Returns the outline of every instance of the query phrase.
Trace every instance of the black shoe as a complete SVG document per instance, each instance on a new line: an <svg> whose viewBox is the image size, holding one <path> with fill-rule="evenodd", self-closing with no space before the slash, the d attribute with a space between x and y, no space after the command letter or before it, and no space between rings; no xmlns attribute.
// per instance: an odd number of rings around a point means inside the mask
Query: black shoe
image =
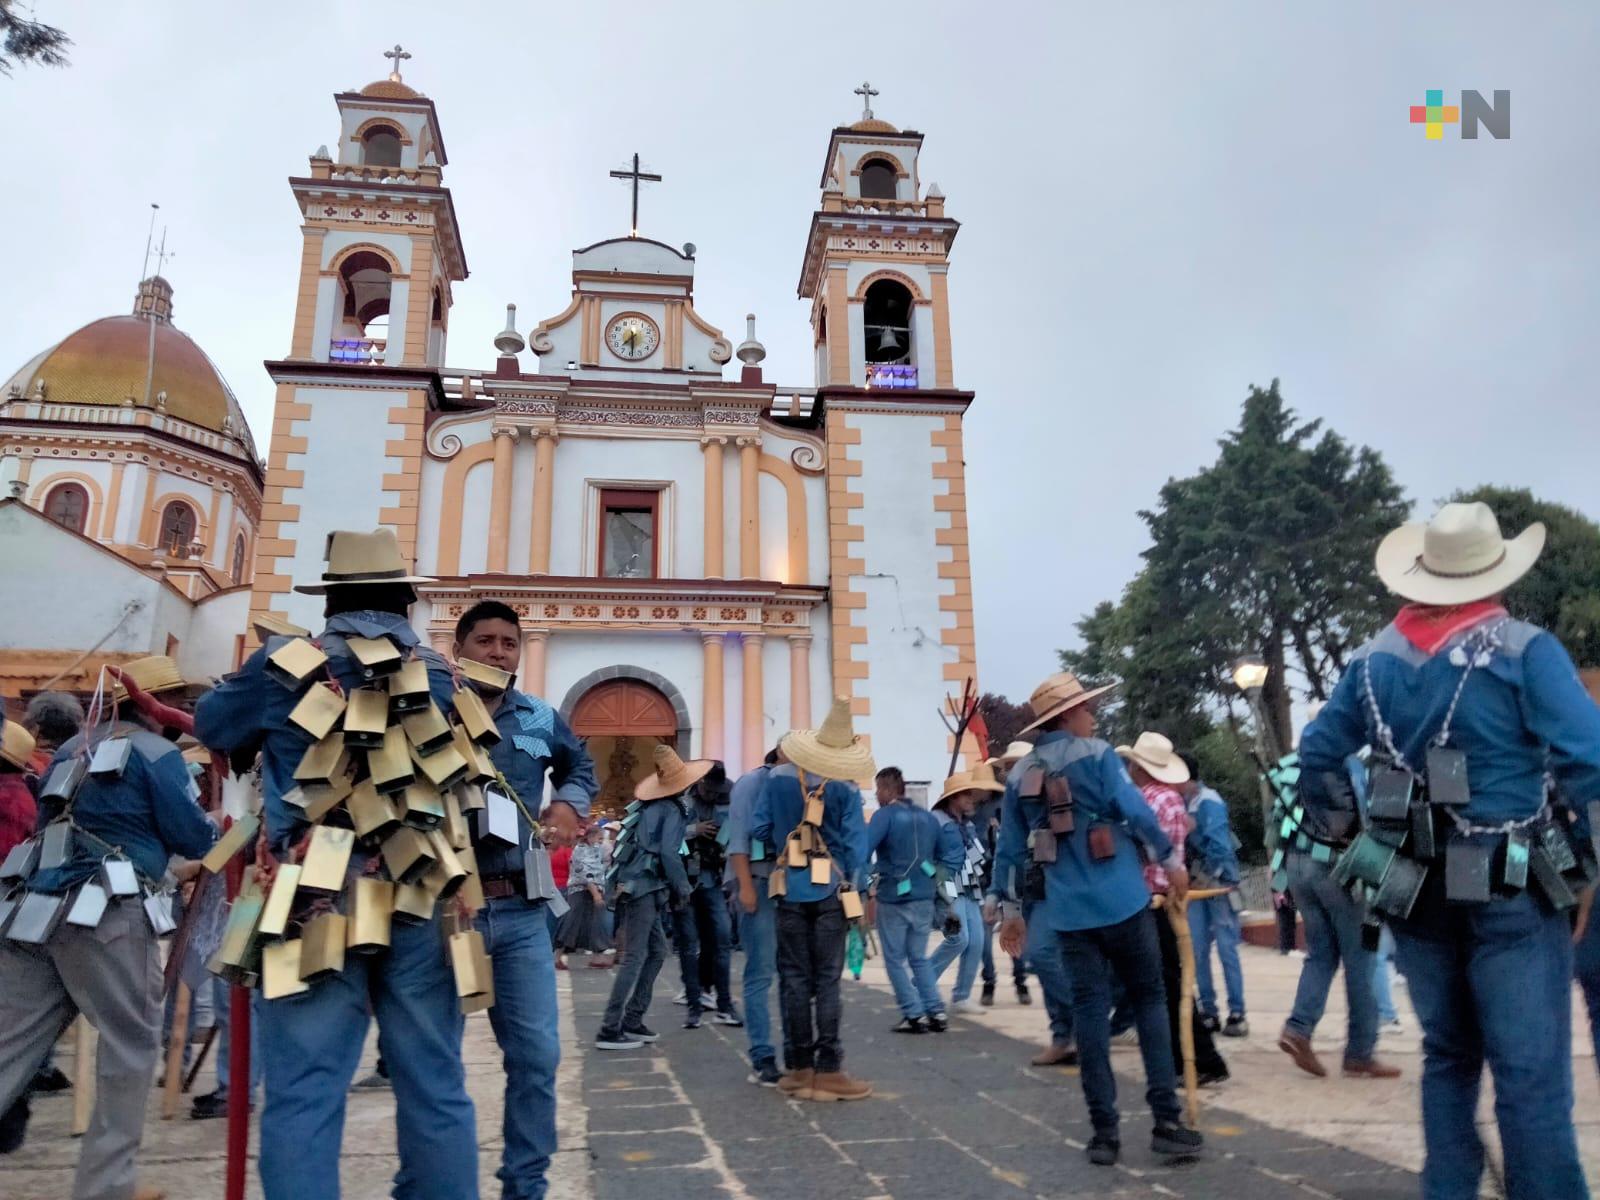
<svg viewBox="0 0 1600 1200"><path fill-rule="evenodd" d="M1227 1037L1240 1038L1248 1036L1249 1028L1246 1018L1242 1015L1230 1015L1221 1030L1222 1035Z"/></svg>
<svg viewBox="0 0 1600 1200"><path fill-rule="evenodd" d="M1186 1158L1198 1155L1203 1146L1204 1140L1200 1132L1179 1124L1157 1124L1152 1131L1151 1150L1153 1154L1169 1158Z"/></svg>
<svg viewBox="0 0 1600 1200"><path fill-rule="evenodd" d="M1218 1034L1221 1030L1221 1024L1217 1017L1213 1014L1205 1014L1200 1017L1200 1024L1207 1031L1213 1034Z"/></svg>
<svg viewBox="0 0 1600 1200"><path fill-rule="evenodd" d="M0 1117L0 1155L7 1155L17 1150L23 1145L30 1116L30 1106L26 1096L21 1096Z"/></svg>
<svg viewBox="0 0 1600 1200"><path fill-rule="evenodd" d="M926 1030L922 1017L905 1017L896 1025L892 1027L891 1032L905 1034L923 1034Z"/></svg>
<svg viewBox="0 0 1600 1200"><path fill-rule="evenodd" d="M1031 1005L1032 999L1030 991L1026 983L1019 982L1016 986L1017 1001L1021 1005Z"/></svg>
<svg viewBox="0 0 1600 1200"><path fill-rule="evenodd" d="M1202 1071L1197 1073L1197 1084L1201 1087L1213 1086L1228 1081L1231 1077L1229 1070L1224 1065L1210 1071Z"/></svg>
<svg viewBox="0 0 1600 1200"><path fill-rule="evenodd" d="M764 1060L753 1067L748 1077L748 1081L763 1087L776 1088L782 1076L773 1060Z"/></svg>
<svg viewBox="0 0 1600 1200"><path fill-rule="evenodd" d="M645 1043L653 1043L659 1039L659 1035L641 1023L634 1026L624 1028L623 1032L626 1037Z"/></svg>
<svg viewBox="0 0 1600 1200"><path fill-rule="evenodd" d="M597 1049L604 1050L628 1050L640 1048L645 1044L635 1038L616 1030L610 1030L602 1028L597 1034L595 1044Z"/></svg>
<svg viewBox="0 0 1600 1200"><path fill-rule="evenodd" d="M929 1032L939 1034L947 1033L949 1027L947 1019L943 1013L928 1014L923 1018Z"/></svg>
<svg viewBox="0 0 1600 1200"><path fill-rule="evenodd" d="M220 1089L214 1093L198 1096L193 1100L190 1116L195 1120L226 1118L228 1114L228 1096Z"/></svg>
<svg viewBox="0 0 1600 1200"><path fill-rule="evenodd" d="M1120 1152L1120 1140L1115 1137L1096 1133L1086 1147L1086 1155L1092 1164L1100 1166L1112 1166L1117 1163Z"/></svg>
<svg viewBox="0 0 1600 1200"><path fill-rule="evenodd" d="M985 982L982 987L980 1002L983 1007L992 1007L994 1003L995 991L995 984L991 982Z"/></svg>
<svg viewBox="0 0 1600 1200"><path fill-rule="evenodd" d="M701 1016L700 1012L697 1008L691 1007L685 1017L682 1027L686 1030L694 1030L701 1028Z"/></svg>
<svg viewBox="0 0 1600 1200"><path fill-rule="evenodd" d="M50 1066L38 1071L28 1087L31 1092L42 1093L57 1093L71 1088L71 1081L58 1067Z"/></svg>

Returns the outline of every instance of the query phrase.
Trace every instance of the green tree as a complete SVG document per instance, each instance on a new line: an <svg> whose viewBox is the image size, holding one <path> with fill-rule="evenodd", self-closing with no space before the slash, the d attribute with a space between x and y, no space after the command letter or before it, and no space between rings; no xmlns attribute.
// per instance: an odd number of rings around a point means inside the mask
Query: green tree
<svg viewBox="0 0 1600 1200"><path fill-rule="evenodd" d="M14 0L0 0L0 75L10 75L15 64L36 63L49 66L62 66L67 64L66 48L72 43L62 30L21 15L16 11Z"/></svg>
<svg viewBox="0 0 1600 1200"><path fill-rule="evenodd" d="M1014 704L1001 694L984 692L980 697L977 708L988 730L989 753L997 757L1014 741L1018 740L1021 730L1033 720L1032 710L1027 704Z"/></svg>
<svg viewBox="0 0 1600 1200"><path fill-rule="evenodd" d="M1452 501L1484 501L1494 510L1504 533L1512 537L1537 520L1547 525L1547 545L1535 567L1505 594L1505 602L1512 615L1553 632L1564 644L1580 668L1600 668L1600 525L1574 509L1535 497L1530 490L1485 486L1454 494Z"/></svg>

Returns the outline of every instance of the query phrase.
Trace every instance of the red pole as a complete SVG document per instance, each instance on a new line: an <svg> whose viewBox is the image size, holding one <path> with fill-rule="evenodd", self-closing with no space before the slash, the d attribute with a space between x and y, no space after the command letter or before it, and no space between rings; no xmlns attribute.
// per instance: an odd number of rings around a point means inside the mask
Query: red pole
<svg viewBox="0 0 1600 1200"><path fill-rule="evenodd" d="M236 985L229 988L230 1023L230 1043L227 1048L230 1076L228 1102L227 1155L225 1181L225 1200L244 1200L246 1168L249 1140L249 1117L251 1065L251 1009L249 989ZM236 900L242 886L244 863L241 855L235 857L226 868L227 894L230 902ZM220 779L217 794L220 803Z"/></svg>

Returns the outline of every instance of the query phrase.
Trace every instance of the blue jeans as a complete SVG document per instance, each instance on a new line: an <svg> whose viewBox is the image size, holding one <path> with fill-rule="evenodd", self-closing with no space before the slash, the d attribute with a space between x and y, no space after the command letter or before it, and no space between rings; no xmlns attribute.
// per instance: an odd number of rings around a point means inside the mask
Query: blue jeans
<svg viewBox="0 0 1600 1200"><path fill-rule="evenodd" d="M1362 907L1331 879L1331 864L1317 863L1308 854L1292 853L1288 857L1289 886L1304 923L1307 951L1292 1011L1284 1028L1310 1039L1323 1013L1334 975L1343 963L1349 1016L1345 1062L1364 1062L1372 1058L1377 1038L1377 1008L1373 984L1375 954L1361 947Z"/></svg>
<svg viewBox="0 0 1600 1200"><path fill-rule="evenodd" d="M1504 1150L1506 1194L1519 1200L1585 1200L1589 1195L1578 1156L1573 1123L1570 1009L1572 955L1568 921L1525 893L1479 905L1451 906L1445 929L1396 928L1397 958L1423 1030L1422 1110L1426 1155L1422 1179L1424 1200L1468 1200L1477 1196L1484 1155L1474 1119L1485 1060L1494 1077L1496 1117Z"/></svg>
<svg viewBox="0 0 1600 1200"><path fill-rule="evenodd" d="M1176 1074L1162 974L1162 959L1153 913L1148 908L1115 925L1058 933L1063 962L1071 984L1082 1083L1094 1130L1115 1139L1119 1125L1115 1078L1111 1067L1110 1044L1111 977L1121 980L1136 1025L1147 1085L1146 1098L1157 1124L1178 1124L1181 1112L1176 1093Z"/></svg>
<svg viewBox="0 0 1600 1200"><path fill-rule="evenodd" d="M1246 1014L1242 971L1239 953L1240 929L1238 918L1226 894L1194 902L1187 906L1197 968L1197 983L1199 1006L1204 1015L1215 1018L1218 1014L1214 981L1211 966L1211 946L1215 945L1223 974L1230 1017L1242 1017Z"/></svg>
<svg viewBox="0 0 1600 1200"><path fill-rule="evenodd" d="M732 1011L730 976L731 958L731 920L726 901L719 885L710 885L703 882L693 890L690 903L674 911L674 939L687 1000L691 1006L697 1005L701 996L702 953L711 954L712 972L719 1011Z"/></svg>
<svg viewBox="0 0 1600 1200"><path fill-rule="evenodd" d="M933 902L932 898L892 903L879 900L876 906L877 926L886 969L902 1016L911 1018L944 1013L945 1005L939 994L936 971L926 953L927 942L931 932Z"/></svg>
<svg viewBox="0 0 1600 1200"><path fill-rule="evenodd" d="M758 878L754 880L757 897L756 912L742 914L741 933L745 958L742 989L750 1061L752 1065L777 1061L772 1039L770 997L776 970L776 902L767 895L767 879ZM787 1041L785 1037L785 1061L787 1065Z"/></svg>
<svg viewBox="0 0 1600 1200"><path fill-rule="evenodd" d="M1394 971L1395 942L1393 933L1387 924L1382 927L1374 972L1374 994L1380 1022L1387 1024L1396 1021L1399 1017L1393 1000L1392 979Z"/></svg>
<svg viewBox="0 0 1600 1200"><path fill-rule="evenodd" d="M1035 903L1024 901L1021 911L1027 924L1027 936L1024 950L1027 962L1039 980L1050 1027L1052 1043L1056 1045L1073 1044L1075 1030L1071 986L1064 963L1060 940L1043 919L1032 920Z"/></svg>
<svg viewBox="0 0 1600 1200"><path fill-rule="evenodd" d="M966 896L960 896L951 904L952 911L960 918L961 928L958 934L945 937L929 960L936 979L941 976L951 963L960 958L956 981L951 993L952 1004L968 1000L982 962L983 924L979 902Z"/></svg>
<svg viewBox="0 0 1600 1200"><path fill-rule="evenodd" d="M396 1131L402 1168L393 1193L397 1200L448 1200L477 1198L477 1145L473 1105L465 1090L461 1045L464 1021L438 920L415 924L394 922L387 954L347 956L344 971L310 985L308 992L263 1003L260 1043L264 1068L265 1104L261 1119L260 1175L266 1200L337 1200L346 1096L360 1058L371 1012L378 1019L380 1051L388 1066L396 1098Z"/></svg>
<svg viewBox="0 0 1600 1200"><path fill-rule="evenodd" d="M981 976L985 989L992 989L998 981L993 950L996 932L996 926L984 925L983 952ZM1025 986L1030 965L1026 956L1021 959L1014 959L1012 965L1013 983L1019 988Z"/></svg>
<svg viewBox="0 0 1600 1200"><path fill-rule="evenodd" d="M503 1121L504 1151L498 1172L504 1200L542 1200L546 1193L546 1173L557 1144L555 1079L561 1056L553 948L545 916L548 905L516 896L490 899L475 919L493 966L495 1003L487 1012L502 1054L506 1079Z"/></svg>
<svg viewBox="0 0 1600 1200"><path fill-rule="evenodd" d="M213 1044L217 1090L226 1096L230 1084L231 987L219 978L214 980L214 999L213 1003L215 1036ZM260 1029L265 1002L259 990L251 990L250 994L250 1079L249 1096L252 1101L261 1084L263 1073L260 1049Z"/></svg>
<svg viewBox="0 0 1600 1200"><path fill-rule="evenodd" d="M1591 911L1584 935L1574 950L1574 973L1584 996L1590 1021L1592 1045L1597 1050L1596 1057L1597 1067L1600 1067L1600 914Z"/></svg>

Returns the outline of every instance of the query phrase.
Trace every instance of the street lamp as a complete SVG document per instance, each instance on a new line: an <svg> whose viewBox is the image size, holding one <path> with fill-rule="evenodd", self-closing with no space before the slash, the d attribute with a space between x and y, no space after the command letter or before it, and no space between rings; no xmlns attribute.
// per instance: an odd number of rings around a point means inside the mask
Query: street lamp
<svg viewBox="0 0 1600 1200"><path fill-rule="evenodd" d="M1232 675L1235 685L1248 696L1258 697L1269 676L1269 669L1259 656L1247 655L1241 657L1235 662Z"/></svg>
<svg viewBox="0 0 1600 1200"><path fill-rule="evenodd" d="M1278 842L1272 819L1273 791L1267 774L1268 768L1276 759L1269 746L1266 717L1262 701L1262 691L1270 675L1270 669L1259 655L1243 655L1234 662L1232 680L1245 697L1251 708L1255 726L1256 756L1258 764L1265 846L1270 857Z"/></svg>

